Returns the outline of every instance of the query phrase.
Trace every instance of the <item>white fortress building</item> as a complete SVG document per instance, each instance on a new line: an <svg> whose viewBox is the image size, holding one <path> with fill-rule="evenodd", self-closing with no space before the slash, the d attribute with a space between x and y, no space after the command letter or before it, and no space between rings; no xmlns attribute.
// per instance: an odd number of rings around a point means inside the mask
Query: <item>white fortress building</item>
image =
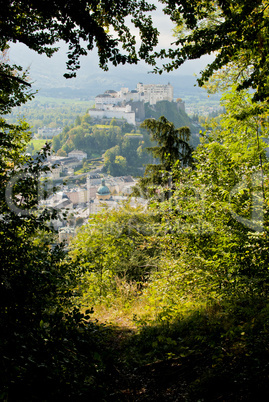
<svg viewBox="0 0 269 402"><path fill-rule="evenodd" d="M95 98L95 109L90 109L89 113L92 117L103 118L105 117L110 118L122 118L126 119L128 123L135 125L136 120L136 116L128 102L140 102L147 103L154 105L159 101L165 100L171 102L173 101L173 87L169 83L166 85L156 84L148 84L138 83L136 90L129 91L129 88L121 88L121 91L108 90L103 94L97 95Z"/></svg>
<svg viewBox="0 0 269 402"><path fill-rule="evenodd" d="M168 85L164 85L158 84L156 85L152 84L148 84L138 83L137 86L137 91L140 95L142 99L145 103L147 102L151 104L151 105L155 105L158 101L161 101L166 100L172 102L173 100L173 87L172 87L169 82Z"/></svg>
<svg viewBox="0 0 269 402"><path fill-rule="evenodd" d="M114 104L108 104L104 103L106 104L98 105L98 108L94 109L90 109L89 112L90 116L100 118L117 118L121 119L122 118L126 119L129 124L131 124L135 125L135 112L130 111L132 110L130 105L122 106L114 106Z"/></svg>

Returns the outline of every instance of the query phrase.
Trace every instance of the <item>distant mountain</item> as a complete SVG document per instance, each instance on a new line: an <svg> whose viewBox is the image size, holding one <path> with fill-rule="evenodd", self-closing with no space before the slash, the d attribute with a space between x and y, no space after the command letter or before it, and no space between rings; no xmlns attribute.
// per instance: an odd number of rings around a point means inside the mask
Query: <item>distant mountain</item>
<svg viewBox="0 0 269 402"><path fill-rule="evenodd" d="M94 52L88 56L81 59L81 69L79 70L75 79L66 79L62 76L66 71L66 51L64 47L50 59L43 55L39 55L29 49L23 45L19 44L15 45L11 45L10 54L10 61L29 69L30 76L33 82L33 87L39 90L39 94L43 96L93 99L98 94L108 89L119 90L122 86L131 89L135 89L138 82L153 84L167 84L169 81L174 88L174 94L175 98L184 96L182 94L205 94L204 90L196 86L196 79L193 74L195 69L193 63L188 64L177 71L167 74L158 75L149 73L150 67L142 63L138 65L131 65L111 67L107 73L99 68L97 56ZM196 71L200 71L202 67L200 62L196 67Z"/></svg>
<svg viewBox="0 0 269 402"><path fill-rule="evenodd" d="M165 77L153 75L148 75L137 73L122 71L118 74L107 73L105 77L102 72L92 75L90 74L83 78L83 77L74 80L74 85L67 86L67 85L60 86L50 85L44 87L39 91L40 95L45 96L67 98L84 98L93 100L95 96L104 92L109 89L118 90L122 87L126 87L131 90L136 88L137 83L141 82L149 84L166 84L170 82L174 89L174 98L181 97L185 94L207 96L204 90L195 86L196 82L195 77L189 76L179 76L176 80L170 79L169 80Z"/></svg>

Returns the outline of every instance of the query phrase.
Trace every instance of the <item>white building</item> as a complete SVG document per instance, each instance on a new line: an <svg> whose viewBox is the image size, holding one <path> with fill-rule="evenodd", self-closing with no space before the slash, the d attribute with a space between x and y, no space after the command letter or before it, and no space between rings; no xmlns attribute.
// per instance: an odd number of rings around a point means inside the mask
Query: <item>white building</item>
<svg viewBox="0 0 269 402"><path fill-rule="evenodd" d="M168 85L154 84L148 84L138 83L136 90L129 91L129 89L124 87L119 91L108 90L103 94L97 95L95 98L95 109L90 109L89 113L92 117L103 118L105 117L110 118L125 118L129 124L135 124L135 112L131 112L131 106L125 104L129 102L140 102L149 103L154 106L159 101L166 100L172 102L173 100L173 87L168 82Z"/></svg>
<svg viewBox="0 0 269 402"><path fill-rule="evenodd" d="M45 127L41 128L38 128L38 135L43 138L48 138L46 139L52 138L57 135L61 133L62 132L62 128L56 128Z"/></svg>
<svg viewBox="0 0 269 402"><path fill-rule="evenodd" d="M137 91L141 96L141 100L144 100L145 103L149 102L152 106L153 105L160 101L166 100L172 102L173 100L173 87L171 86L169 82L168 85L154 84L148 84L138 83L137 86Z"/></svg>
<svg viewBox="0 0 269 402"><path fill-rule="evenodd" d="M87 153L83 151L78 150L74 150L68 153L68 157L75 158L81 161L82 161L82 160L87 158Z"/></svg>
<svg viewBox="0 0 269 402"><path fill-rule="evenodd" d="M135 112L131 112L131 106L127 105L123 107L119 106L115 106L112 104L104 104L103 103L102 108L94 109L90 109L88 114L92 117L101 118L115 118L122 119L120 118L126 119L126 121L130 124L136 125L135 124Z"/></svg>

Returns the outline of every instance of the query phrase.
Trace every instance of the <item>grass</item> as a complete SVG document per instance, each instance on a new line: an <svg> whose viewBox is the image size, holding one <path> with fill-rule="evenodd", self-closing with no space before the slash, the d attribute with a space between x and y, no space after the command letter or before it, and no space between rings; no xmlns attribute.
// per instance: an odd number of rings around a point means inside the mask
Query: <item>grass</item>
<svg viewBox="0 0 269 402"><path fill-rule="evenodd" d="M112 359L107 367L107 384L113 397L107 401L172 401L176 400L189 402L200 401L212 402L217 400L229 402L240 401L269 400L269 387L268 383L269 371L269 305L267 296L258 296L242 291L227 293L225 297L214 301L210 294L202 295L198 294L173 302L178 305L172 316L169 304L165 320L159 313L158 303L154 306L148 295L148 285L138 292L135 283L129 284L122 280L117 280L114 296L104 297L95 303L92 319L105 326L111 331L107 346Z"/></svg>
<svg viewBox="0 0 269 402"><path fill-rule="evenodd" d="M34 152L37 152L41 150L41 148L46 144L44 143L49 143L52 141L49 139L32 139L29 144L29 145L33 144L34 148Z"/></svg>

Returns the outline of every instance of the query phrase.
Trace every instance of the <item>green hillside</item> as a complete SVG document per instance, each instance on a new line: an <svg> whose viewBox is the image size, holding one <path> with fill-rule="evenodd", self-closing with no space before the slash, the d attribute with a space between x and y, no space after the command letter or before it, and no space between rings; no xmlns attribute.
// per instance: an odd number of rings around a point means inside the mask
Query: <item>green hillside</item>
<svg viewBox="0 0 269 402"><path fill-rule="evenodd" d="M108 173L115 176L128 174L137 175L141 175L141 168L145 164L149 162L150 158L145 148L151 144L149 135L144 129L143 131L129 124L121 119L109 119L95 120L87 114L81 117L77 117L75 121L75 125L71 127L65 127L61 134L54 137L52 143L53 151L59 156L67 156L69 152L75 149L83 150L87 153L88 159L104 156L104 165L103 170Z"/></svg>
<svg viewBox="0 0 269 402"><path fill-rule="evenodd" d="M193 146L197 146L199 141L198 139L198 135L200 128L194 125L193 122L183 109L180 108L176 102L163 101L159 101L155 105L151 105L147 103L145 105L145 118L153 118L158 119L162 116L164 116L175 125L176 128L181 128L179 127L187 126L190 128L192 136L191 137L191 142Z"/></svg>
<svg viewBox="0 0 269 402"><path fill-rule="evenodd" d="M60 156L67 156L69 152L75 149L84 150L87 154L89 159L104 156L104 171L115 176L129 174L139 176L143 173L143 166L151 161L151 156L147 153L146 148L152 145L148 132L145 130L127 123L122 119L109 119L105 118L96 120L86 113L84 116L77 116L74 125L65 127L61 134L54 137L52 143L53 150ZM154 105L145 104L145 117L158 119L160 116L164 116L175 124L175 127L189 126L191 131L191 145L195 147L198 143L197 128L192 123L192 121L182 109L178 108L176 102L161 101Z"/></svg>

